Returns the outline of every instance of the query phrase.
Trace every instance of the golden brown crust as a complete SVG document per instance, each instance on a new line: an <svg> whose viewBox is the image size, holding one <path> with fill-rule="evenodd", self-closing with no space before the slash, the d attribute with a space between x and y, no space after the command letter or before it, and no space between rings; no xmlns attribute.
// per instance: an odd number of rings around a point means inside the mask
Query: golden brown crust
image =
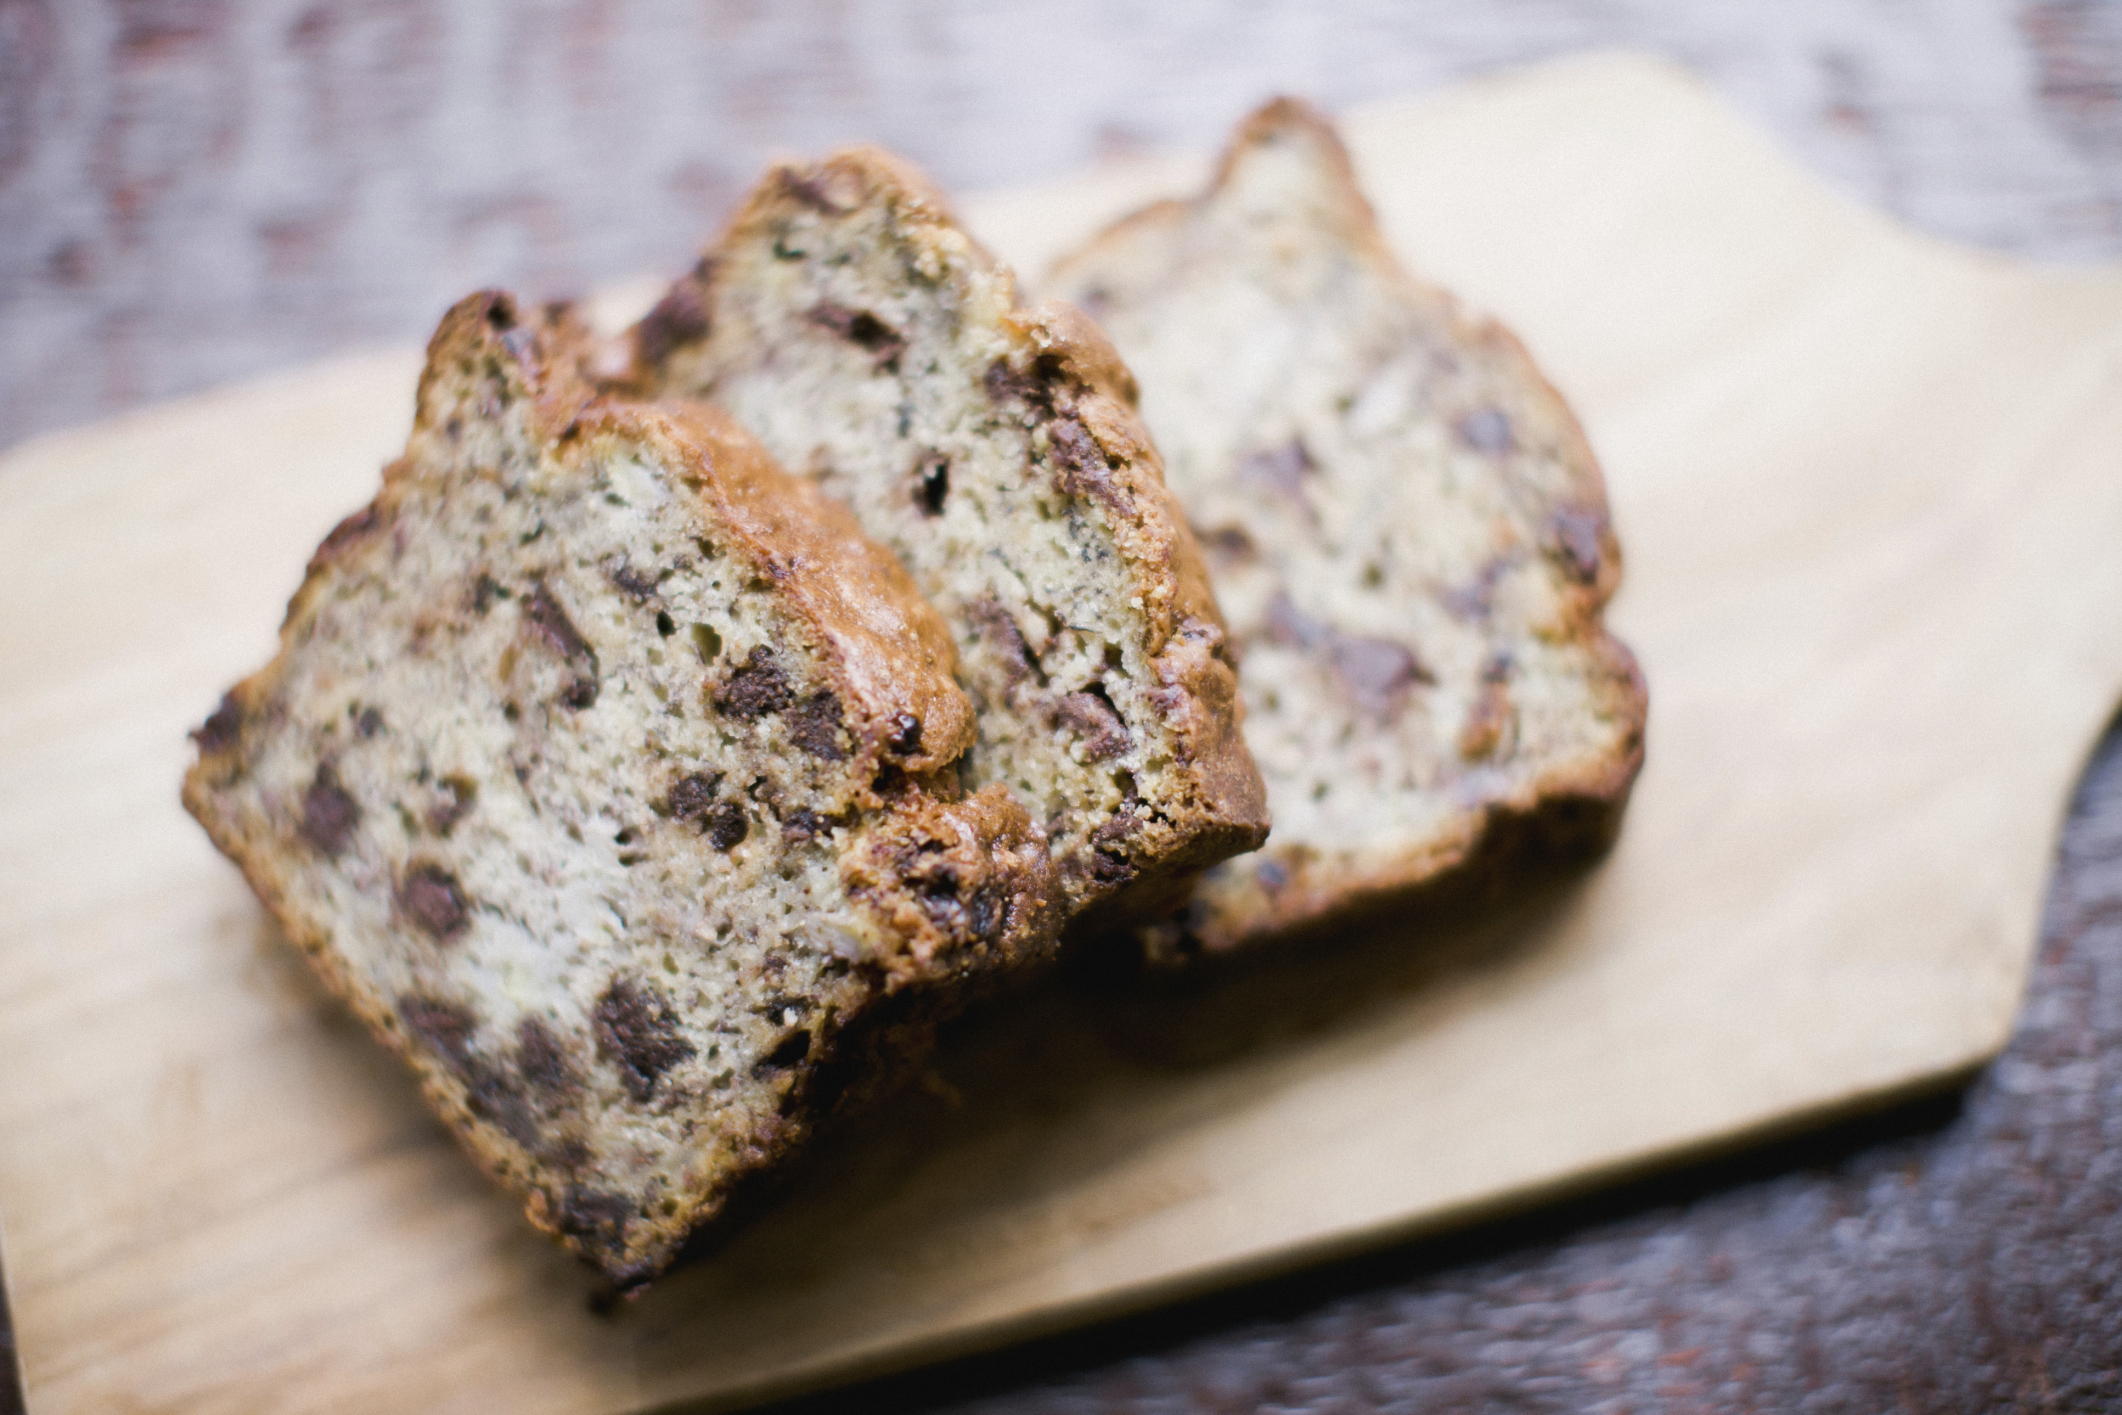
<svg viewBox="0 0 2122 1415"><path fill-rule="evenodd" d="M684 484L699 496L733 549L742 549L759 573L798 605L836 658L842 697L854 715L848 726L876 760L890 757L911 773L935 772L955 761L974 740L971 704L953 680L955 652L948 630L897 561L865 537L846 508L778 468L761 446L726 414L702 402L678 400L646 405L602 399L578 413L571 427L581 439L607 428L667 448L675 464L698 469Z"/></svg>
<svg viewBox="0 0 2122 1415"><path fill-rule="evenodd" d="M893 803L893 812L843 863L852 893L886 923L895 947L876 961L889 992L949 971L1003 973L1033 954L1037 940L1053 936L1054 908L1043 841L1020 805L1001 786L990 786L967 798L951 801L917 789L906 790Z"/></svg>

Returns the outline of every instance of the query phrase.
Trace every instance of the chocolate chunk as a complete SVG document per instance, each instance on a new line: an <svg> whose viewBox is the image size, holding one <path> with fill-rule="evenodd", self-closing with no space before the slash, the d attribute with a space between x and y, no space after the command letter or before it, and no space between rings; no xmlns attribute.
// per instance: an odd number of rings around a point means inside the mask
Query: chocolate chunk
<svg viewBox="0 0 2122 1415"><path fill-rule="evenodd" d="M741 806L733 801L721 801L708 808L702 815L700 821L703 832L717 850L725 853L744 840L748 833L749 821Z"/></svg>
<svg viewBox="0 0 2122 1415"><path fill-rule="evenodd" d="M554 1226L565 1235L616 1249L622 1245L624 1231L636 1208L632 1201L621 1195L584 1186L575 1185L569 1187L553 1215Z"/></svg>
<svg viewBox="0 0 2122 1415"><path fill-rule="evenodd" d="M657 581L635 569L622 559L609 568L608 575L614 585L637 603L646 603L658 595Z"/></svg>
<svg viewBox="0 0 2122 1415"><path fill-rule="evenodd" d="M1565 567L1573 578L1586 585L1597 581L1601 569L1603 532L1606 524L1605 517L1596 511L1566 507L1555 512L1550 521L1554 542L1561 552Z"/></svg>
<svg viewBox="0 0 2122 1415"><path fill-rule="evenodd" d="M812 1044L812 1032L799 1028L790 1031L764 1056L752 1067L752 1076L760 1079L773 1072L792 1068L807 1058Z"/></svg>
<svg viewBox="0 0 2122 1415"><path fill-rule="evenodd" d="M565 1099L576 1095L581 1087L581 1079L573 1060L547 1023L537 1016L526 1016L518 1023L516 1066L523 1078L538 1092L550 1098Z"/></svg>
<svg viewBox="0 0 2122 1415"><path fill-rule="evenodd" d="M1064 375L1060 359L1050 353L1036 356L1027 369L1017 369L1005 359L998 359L983 375L983 387L990 400L997 403L1021 401L1040 412L1051 413L1057 406L1057 397Z"/></svg>
<svg viewBox="0 0 2122 1415"><path fill-rule="evenodd" d="M448 794L448 799L436 802L427 812L427 825L433 833L446 837L458 822L468 814L475 803L477 793L476 782L460 774L444 777L441 784Z"/></svg>
<svg viewBox="0 0 2122 1415"><path fill-rule="evenodd" d="M795 842L803 842L826 835L843 822L817 812L802 808L797 808L788 812L783 819L782 832L784 839Z"/></svg>
<svg viewBox="0 0 2122 1415"><path fill-rule="evenodd" d="M716 794L723 776L696 773L682 779L670 789L667 806L674 817L693 822L718 850L726 852L747 837L749 821L741 805L734 800L718 800Z"/></svg>
<svg viewBox="0 0 2122 1415"><path fill-rule="evenodd" d="M361 813L357 802L339 783L331 763L327 762L319 765L304 798L301 835L326 856L336 856L345 846L359 822Z"/></svg>
<svg viewBox="0 0 2122 1415"><path fill-rule="evenodd" d="M999 882L990 881L974 891L966 906L968 926L975 937L984 941L992 941L998 936L1007 918L1008 901L1006 888Z"/></svg>
<svg viewBox="0 0 2122 1415"><path fill-rule="evenodd" d="M1249 454L1238 463L1237 473L1240 479L1260 486L1274 493L1302 502L1304 498L1303 478L1316 468L1301 439L1293 439L1279 449Z"/></svg>
<svg viewBox="0 0 2122 1415"><path fill-rule="evenodd" d="M1332 637L1331 653L1335 671L1357 704L1378 716L1390 713L1403 693L1415 683L1434 681L1410 649L1394 641L1337 634Z"/></svg>
<svg viewBox="0 0 2122 1415"><path fill-rule="evenodd" d="M1105 885L1116 885L1123 884L1134 876L1135 869L1132 863L1118 854L1104 850L1094 850L1091 855L1090 874L1093 880Z"/></svg>
<svg viewBox="0 0 2122 1415"><path fill-rule="evenodd" d="M1211 553L1230 561L1250 561L1257 553L1257 548L1251 537L1242 527L1235 524L1229 524L1207 531L1201 539Z"/></svg>
<svg viewBox="0 0 2122 1415"><path fill-rule="evenodd" d="M1087 428L1079 419L1063 417L1054 420L1049 426L1049 438L1055 449L1057 457L1066 468L1080 477L1102 474L1106 470L1104 455Z"/></svg>
<svg viewBox="0 0 2122 1415"><path fill-rule="evenodd" d="M784 169L778 174L783 193L826 216L837 216L853 209L853 198L844 198L830 189L831 173L824 173L814 176L806 176L789 169Z"/></svg>
<svg viewBox="0 0 2122 1415"><path fill-rule="evenodd" d="M1325 623L1301 610L1286 593L1277 593L1268 606L1268 632L1271 639L1287 647L1311 648L1327 638L1331 631Z"/></svg>
<svg viewBox="0 0 2122 1415"><path fill-rule="evenodd" d="M679 1034L673 1007L653 986L615 975L597 1003L593 1013L600 1056L617 1066L624 1087L635 1102L647 1102L661 1076L675 1065L696 1055L694 1047Z"/></svg>
<svg viewBox="0 0 2122 1415"><path fill-rule="evenodd" d="M1006 684L1012 688L1027 677L1037 676L1043 685L1044 675L1013 617L1005 607L993 599L986 599L967 606L965 613L978 630L983 643L1001 660Z"/></svg>
<svg viewBox="0 0 2122 1415"><path fill-rule="evenodd" d="M872 354L879 368L894 368L907 343L903 336L869 312L854 310L830 300L811 308L807 316L809 322L834 333Z"/></svg>
<svg viewBox="0 0 2122 1415"><path fill-rule="evenodd" d="M1061 471L1060 484L1071 496L1094 498L1114 511L1125 512L1126 500L1113 477L1104 451L1084 424L1073 417L1058 417L1048 424L1050 444Z"/></svg>
<svg viewBox="0 0 2122 1415"><path fill-rule="evenodd" d="M844 718L842 703L831 691L820 691L799 703L788 715L790 736L795 743L810 755L825 761L845 760L847 753L840 739Z"/></svg>
<svg viewBox="0 0 2122 1415"><path fill-rule="evenodd" d="M1142 828L1142 817L1121 813L1107 819L1091 832L1091 844L1102 846L1117 846Z"/></svg>
<svg viewBox="0 0 2122 1415"><path fill-rule="evenodd" d="M1455 425L1455 432L1460 441L1472 449L1493 455L1506 454L1514 448L1514 438L1511 420L1501 409L1486 407L1462 417Z"/></svg>
<svg viewBox="0 0 2122 1415"><path fill-rule="evenodd" d="M225 693L216 709L200 728L194 730L190 735L202 754L214 754L236 745L239 739L243 720L243 708L234 690Z"/></svg>
<svg viewBox="0 0 2122 1415"><path fill-rule="evenodd" d="M469 599L472 613L484 617L496 600L510 598L510 592L488 574L482 572L475 580Z"/></svg>
<svg viewBox="0 0 2122 1415"><path fill-rule="evenodd" d="M447 941L464 931L469 925L469 904L457 880L445 868L431 862L423 862L413 866L407 873L397 892L397 902L400 913L437 941Z"/></svg>
<svg viewBox="0 0 2122 1415"><path fill-rule="evenodd" d="M360 710L355 720L355 730L362 739L373 739L384 726L384 720L380 711L373 707L367 707Z"/></svg>
<svg viewBox="0 0 2122 1415"><path fill-rule="evenodd" d="M701 823L714 805L722 774L694 773L681 779L670 788L667 797L667 804L671 815L679 819Z"/></svg>
<svg viewBox="0 0 2122 1415"><path fill-rule="evenodd" d="M535 1153L540 1146L542 1137L535 1109L518 1078L477 1058L468 1058L459 1069L465 1082L467 1107L474 1116L493 1124L524 1149Z"/></svg>
<svg viewBox="0 0 2122 1415"><path fill-rule="evenodd" d="M1127 842L1141 827L1141 819L1131 814L1115 814L1090 833L1092 853L1091 875L1102 884L1120 884L1133 877L1136 871Z"/></svg>
<svg viewBox="0 0 2122 1415"><path fill-rule="evenodd" d="M547 1162L556 1169L568 1172L578 1171L591 1162L592 1153L587 1143L579 1135L567 1135L549 1143L545 1151Z"/></svg>
<svg viewBox="0 0 2122 1415"><path fill-rule="evenodd" d="M939 930L954 938L975 941L992 939L1006 918L1008 905L1006 885L992 879L969 883L949 864L930 857L905 877L919 894L922 907Z"/></svg>
<svg viewBox="0 0 2122 1415"><path fill-rule="evenodd" d="M704 261L695 278L678 283L656 304L637 326L635 340L637 356L645 365L656 366L678 348L704 341L711 331L711 317L705 294L711 275L710 264Z"/></svg>
<svg viewBox="0 0 2122 1415"><path fill-rule="evenodd" d="M713 693L714 706L723 714L741 721L748 721L786 709L794 700L788 681L773 654L763 645L753 647L745 663L730 671Z"/></svg>
<svg viewBox="0 0 2122 1415"><path fill-rule="evenodd" d="M984 389L990 400L997 403L1030 398L1037 392L1036 387L1005 360L998 360L987 369L983 379Z"/></svg>
<svg viewBox="0 0 2122 1415"><path fill-rule="evenodd" d="M571 660L586 655L593 656L590 646L543 582L536 585L523 607L526 620L549 646L564 657Z"/></svg>
<svg viewBox="0 0 2122 1415"><path fill-rule="evenodd" d="M1479 622L1487 619L1492 611L1496 586L1515 562L1512 556L1504 555L1490 559L1474 579L1463 585L1452 587L1442 595L1443 602L1448 611L1463 621Z"/></svg>
<svg viewBox="0 0 2122 1415"><path fill-rule="evenodd" d="M985 919L991 927L994 904L979 902L983 883L970 888L954 863L944 855L942 842L932 839L897 850L895 864L898 875L918 897L918 902L937 928L949 936L962 939L977 936L976 921Z"/></svg>
<svg viewBox="0 0 2122 1415"><path fill-rule="evenodd" d="M1085 755L1088 760L1102 760L1125 752L1132 741L1128 730L1109 697L1103 683L1093 683L1087 690L1067 695L1056 704L1056 716L1059 722L1074 730L1084 741Z"/></svg>
<svg viewBox="0 0 2122 1415"><path fill-rule="evenodd" d="M902 712L895 714L888 722L887 750L899 755L907 755L919 750L922 732L922 723L919 717L911 713Z"/></svg>
<svg viewBox="0 0 2122 1415"><path fill-rule="evenodd" d="M595 653L543 582L537 584L523 606L525 618L540 639L561 655L574 671L562 690L562 702L570 708L580 710L593 704L599 692L598 661Z"/></svg>
<svg viewBox="0 0 2122 1415"><path fill-rule="evenodd" d="M1110 817L1091 832L1090 839L1094 845L1115 846L1131 837L1139 831L1143 823L1140 818L1130 813L1123 812Z"/></svg>
<svg viewBox="0 0 2122 1415"><path fill-rule="evenodd" d="M468 1005L417 992L400 995L396 1005L398 1016L409 1033L451 1063L454 1068L461 1068L470 1056L470 1042L479 1025L478 1015Z"/></svg>

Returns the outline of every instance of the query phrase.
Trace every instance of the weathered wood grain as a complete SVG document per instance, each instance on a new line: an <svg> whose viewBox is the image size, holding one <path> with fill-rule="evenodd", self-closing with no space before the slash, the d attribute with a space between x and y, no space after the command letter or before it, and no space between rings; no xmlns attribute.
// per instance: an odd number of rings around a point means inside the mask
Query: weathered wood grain
<svg viewBox="0 0 2122 1415"><path fill-rule="evenodd" d="M455 296L484 283L555 296L638 273L677 269L768 153L866 138L900 147L960 191L1050 178L1116 151L1209 147L1248 106L1277 89L1304 92L1332 106L1408 93L1589 46L1639 46L1685 62L1842 188L1933 233L2025 254L2084 258L2112 253L2122 237L2122 120L2112 78L2122 26L2105 4L1948 1L1707 7L1684 0L1506 0L1492 4L1270 1L1234 11L1200 0L1174 5L567 0L459 4L438 0L0 0L0 441L357 346L419 338Z"/></svg>

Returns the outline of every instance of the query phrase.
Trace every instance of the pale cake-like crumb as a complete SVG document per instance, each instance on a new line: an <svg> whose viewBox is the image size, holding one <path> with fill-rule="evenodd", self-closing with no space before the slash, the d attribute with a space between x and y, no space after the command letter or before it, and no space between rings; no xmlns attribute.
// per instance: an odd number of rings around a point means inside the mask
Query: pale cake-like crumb
<svg viewBox="0 0 2122 1415"><path fill-rule="evenodd" d="M1601 624L1621 567L1598 467L1573 415L1508 331L1406 273L1386 246L1332 126L1305 105L1283 99L1242 125L1209 191L1195 201L1162 203L1123 221L1059 264L1049 286L1099 320L1141 383L1140 410L1164 455L1168 481L1202 540L1240 662L1247 738L1266 779L1275 832L1266 848L1210 871L1184 914L1144 934L1151 954L1168 960L1317 928L1533 849L1595 850L1612 837L1642 757L1647 694L1632 656Z"/></svg>

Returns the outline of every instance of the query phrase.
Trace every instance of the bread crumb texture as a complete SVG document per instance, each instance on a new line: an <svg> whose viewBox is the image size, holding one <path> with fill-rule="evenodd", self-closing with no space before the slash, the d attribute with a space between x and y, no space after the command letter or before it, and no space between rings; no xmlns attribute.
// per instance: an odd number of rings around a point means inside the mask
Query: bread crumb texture
<svg viewBox="0 0 2122 1415"><path fill-rule="evenodd" d="M1002 785L1046 829L1066 912L1085 925L1169 908L1203 866L1261 843L1267 824L1261 780L1238 732L1234 668L1197 545L1167 495L1158 459L1131 405L1132 381L1097 330L1067 307L1021 308L1012 274L970 240L923 177L876 149L853 149L816 164L769 172L722 239L635 331L635 385L646 394L702 396L727 409L790 468L851 508L865 530L892 548L953 631L962 681L978 709L977 741L961 767L969 786Z"/></svg>
<svg viewBox="0 0 2122 1415"><path fill-rule="evenodd" d="M277 659L234 689L202 730L184 800L339 994L417 1070L427 1096L487 1170L525 1197L530 1217L627 1291L650 1279L739 1189L791 1153L825 1116L911 1059L935 1019L981 984L1051 952L1052 882L1038 827L1000 790L964 795L952 765L972 740L970 704L953 681L950 637L895 563L837 507L784 474L728 419L698 406L649 407L598 396L579 374L586 337L559 311L525 319L505 296L483 294L454 308L431 344L412 440L374 502L332 532L290 607Z"/></svg>
<svg viewBox="0 0 2122 1415"><path fill-rule="evenodd" d="M1621 570L1600 473L1576 419L1509 332L1406 273L1386 246L1332 126L1305 104L1279 99L1243 124L1206 195L1140 211L1059 264L1050 286L1097 318L1140 381L1140 411L1161 448L1169 482L1204 545L1241 669L1247 738L1266 778L1275 835L1266 848L1215 868L1181 915L1144 933L1151 954L1168 960L1318 927L1496 858L1500 845L1596 849L1610 839L1642 758L1647 695L1634 659L1600 622Z"/></svg>

